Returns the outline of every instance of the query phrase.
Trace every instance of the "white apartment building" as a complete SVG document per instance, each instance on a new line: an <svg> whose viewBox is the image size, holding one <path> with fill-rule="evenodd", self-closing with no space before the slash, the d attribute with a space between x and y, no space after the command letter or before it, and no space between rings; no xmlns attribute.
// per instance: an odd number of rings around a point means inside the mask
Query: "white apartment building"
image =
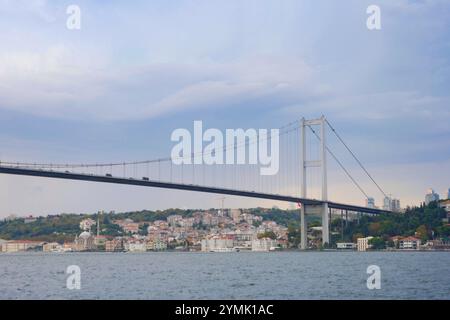
<svg viewBox="0 0 450 320"><path fill-rule="evenodd" d="M159 251L166 250L167 248L167 242L161 239L157 239L159 238L152 240L151 240L147 242L147 250L155 251Z"/></svg>
<svg viewBox="0 0 450 320"><path fill-rule="evenodd" d="M215 238L207 239L203 239L201 242L201 251L206 252L220 252L233 251L234 245L234 240L231 238L219 238L213 237Z"/></svg>
<svg viewBox="0 0 450 320"><path fill-rule="evenodd" d="M260 251L258 252L265 251L269 251L274 250L278 247L278 243L277 240L275 240L268 238L263 238L259 239L253 239L252 242L252 251Z"/></svg>
<svg viewBox="0 0 450 320"><path fill-rule="evenodd" d="M373 237L369 236L371 237L359 238L357 240L357 250L360 251L366 251L370 248L369 241L369 240L373 238Z"/></svg>
<svg viewBox="0 0 450 320"><path fill-rule="evenodd" d="M125 244L125 250L131 252L143 252L147 251L147 248L146 243L142 242L127 242L129 243Z"/></svg>

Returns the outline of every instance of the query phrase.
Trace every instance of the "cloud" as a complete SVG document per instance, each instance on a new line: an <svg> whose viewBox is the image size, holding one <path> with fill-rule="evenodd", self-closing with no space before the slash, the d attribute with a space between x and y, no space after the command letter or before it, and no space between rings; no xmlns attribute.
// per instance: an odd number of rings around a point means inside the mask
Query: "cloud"
<svg viewBox="0 0 450 320"><path fill-rule="evenodd" d="M450 111L448 108L450 101L450 97L434 96L416 91L389 91L384 92L361 94L341 94L337 92L333 95L324 97L301 105L294 105L285 107L284 111L294 115L300 112L312 112L319 110L331 117L358 120L362 121L367 120L386 120L402 118L405 120L411 118L433 119L438 115L442 118L450 118Z"/></svg>
<svg viewBox="0 0 450 320"><path fill-rule="evenodd" d="M0 108L9 109L41 116L60 118L97 120L124 120L150 118L167 114L176 111L216 106L224 106L264 98L281 100L287 97L291 100L322 94L324 88L313 81L315 70L298 58L283 58L271 56L255 57L220 63L214 62L183 64L155 64L138 67L120 68L102 59L103 63L96 65L89 56L78 56L68 47L60 45L51 47L44 52L9 52L0 54Z"/></svg>
<svg viewBox="0 0 450 320"><path fill-rule="evenodd" d="M279 125L301 117L315 117L325 114L373 174L405 203L422 200L425 187L445 188L448 178L449 152L450 98L448 94L449 70L449 0L397 1L379 1L382 12L382 31L370 33L365 26L367 1L354 0L347 3L332 1L265 1L177 2L159 1L134 3L118 2L106 6L93 2L82 2L83 24L81 32L70 32L66 30L64 4L44 1L0 0L1 27L8 31L0 34L0 111L2 122L2 155L12 159L59 159L71 161L75 156L87 161L126 157L133 160L154 157L156 143L164 144L163 135L179 124L201 116L216 121L214 111L235 106L241 108L221 113L220 126L230 126L257 123ZM113 209L142 207L149 206L196 206L188 196L176 204L171 196L166 204L162 191L150 201L146 192L122 205L124 188L115 193L105 192L102 200L96 199L96 191L107 190L92 184L82 202L72 196L80 191L69 186L58 194L58 202L51 198L60 185L46 191L46 200L39 193L33 196L35 203L24 203L23 189L31 179L10 179L0 185L7 194L0 209L12 203L11 210L18 208L25 214L30 207L42 212L68 210L97 210L106 202ZM336 187L336 200L362 203L362 197L339 183ZM218 205L213 200L208 206Z"/></svg>
<svg viewBox="0 0 450 320"><path fill-rule="evenodd" d="M4 14L10 14L19 13L37 17L42 20L46 22L54 22L56 19L55 9L48 5L48 1L44 0L0 0L0 11Z"/></svg>

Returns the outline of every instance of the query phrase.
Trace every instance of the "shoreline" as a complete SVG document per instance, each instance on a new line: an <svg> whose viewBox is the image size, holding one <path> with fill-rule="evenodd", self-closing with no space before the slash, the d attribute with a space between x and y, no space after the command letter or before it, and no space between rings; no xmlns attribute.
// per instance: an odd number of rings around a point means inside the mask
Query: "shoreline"
<svg viewBox="0 0 450 320"><path fill-rule="evenodd" d="M348 253L352 252L357 253L421 253L444 252L450 252L450 249L428 250L375 250L360 251L354 250L345 250L329 249L327 250L288 250L266 251L253 251L249 250L245 251L221 252L216 252L177 250L151 251L144 251L140 252L136 251L78 251L56 252L32 251L3 252L0 252L0 257L3 255L11 255L28 254L32 255L37 254L53 255L68 254L87 254L91 253L112 254L146 254L177 253L184 254L188 253L195 254L235 254L250 253L254 254L283 253L290 253L294 252L301 253Z"/></svg>

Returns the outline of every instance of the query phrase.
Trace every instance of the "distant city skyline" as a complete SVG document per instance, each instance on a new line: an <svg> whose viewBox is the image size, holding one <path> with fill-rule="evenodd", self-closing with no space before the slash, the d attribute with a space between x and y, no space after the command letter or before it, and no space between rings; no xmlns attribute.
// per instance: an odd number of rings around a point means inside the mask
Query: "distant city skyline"
<svg viewBox="0 0 450 320"><path fill-rule="evenodd" d="M94 162L142 160L168 156L172 145L170 135L173 129L191 127L193 120L202 120L205 126L212 128L276 128L295 119L327 116L387 193L400 200L402 207L424 203L426 190L431 187L439 193L450 188L450 49L448 45L450 38L450 1L378 1L382 15L382 30L368 30L366 25L368 1L256 1L158 1L113 2L107 6L100 1L76 1L81 10L81 30L69 30L66 26L68 1L0 1L1 28L6 31L0 34L0 161L65 162ZM145 209L222 207L216 196L177 191L0 175L0 219L9 215L43 215L67 212L128 211ZM365 199L329 159L329 192L331 200L365 206ZM349 169L380 208L384 198L352 160L344 157ZM276 202L227 197L225 207L288 206ZM310 188L314 196L319 188Z"/></svg>

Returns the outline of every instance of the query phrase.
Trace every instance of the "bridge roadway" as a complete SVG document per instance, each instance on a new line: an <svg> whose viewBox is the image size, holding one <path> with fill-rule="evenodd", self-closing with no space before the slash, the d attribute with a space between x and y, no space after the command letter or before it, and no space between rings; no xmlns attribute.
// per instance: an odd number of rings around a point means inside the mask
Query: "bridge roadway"
<svg viewBox="0 0 450 320"><path fill-rule="evenodd" d="M14 167L10 167L0 166L0 173L6 174L28 176L52 178L83 181L87 181L129 185L150 187L200 192L256 198L289 202L294 203L300 203L303 205L312 205L310 206L323 205L324 201L313 199L307 199L295 197L249 191L244 191L222 188L209 187L189 184L185 184L128 178L123 178L111 176L102 176L90 174L84 174L58 171L29 169ZM389 211L339 203L328 201L328 208L372 214L390 213Z"/></svg>

